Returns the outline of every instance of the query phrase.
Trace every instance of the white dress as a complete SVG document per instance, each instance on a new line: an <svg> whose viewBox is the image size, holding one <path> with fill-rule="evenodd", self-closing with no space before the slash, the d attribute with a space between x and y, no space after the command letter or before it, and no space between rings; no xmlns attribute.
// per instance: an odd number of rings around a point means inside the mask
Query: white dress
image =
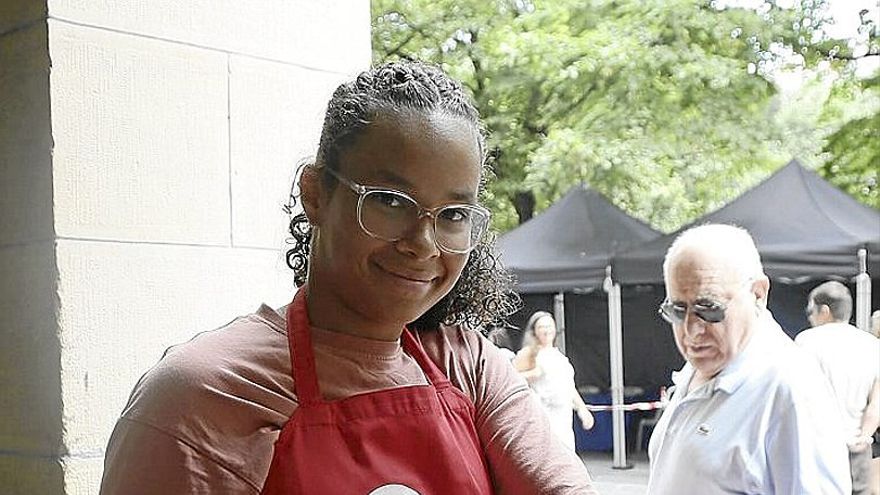
<svg viewBox="0 0 880 495"><path fill-rule="evenodd" d="M555 347L540 349L536 357L537 366L543 370L542 375L533 381L530 385L540 401L550 421L552 429L562 441L574 451L576 446L572 426L573 399L572 395L574 387L574 370L567 357Z"/></svg>

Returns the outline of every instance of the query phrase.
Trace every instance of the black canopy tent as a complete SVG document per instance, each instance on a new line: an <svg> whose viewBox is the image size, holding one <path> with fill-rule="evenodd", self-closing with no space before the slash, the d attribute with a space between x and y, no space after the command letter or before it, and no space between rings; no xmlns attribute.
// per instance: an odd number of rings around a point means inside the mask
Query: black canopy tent
<svg viewBox="0 0 880 495"><path fill-rule="evenodd" d="M679 233L693 226L708 223L735 224L748 230L754 238L766 272L771 281L769 308L786 332L792 337L808 326L804 310L809 290L827 279L836 279L848 284L855 295L853 279L859 272L858 249L867 249L867 269L872 278L872 308L880 308L880 212L858 202L793 160L759 184L718 210L705 216L673 233L659 237L614 256L612 261L613 273L626 292L627 287L656 287L654 307L643 309L655 313L663 293L662 261L668 248ZM633 365L642 368L632 373L665 383L669 382L669 363L680 360L674 347L659 346L652 350L654 359L636 360ZM624 334L661 334L671 342L668 325L656 316L651 320L643 320L638 328L630 328L628 320L624 319Z"/></svg>
<svg viewBox="0 0 880 495"><path fill-rule="evenodd" d="M765 271L771 280L795 284L835 277L850 278L859 272L857 253L860 248L868 249L868 272L874 277L880 276L880 212L860 203L799 164L795 159L764 181L716 211L707 215L671 234L660 237L615 256L613 260L615 278L623 284L662 283L662 261L668 248L679 233L692 226L707 223L728 223L746 228L754 238L762 259Z"/></svg>
<svg viewBox="0 0 880 495"><path fill-rule="evenodd" d="M551 293L601 286L612 254L655 238L661 234L644 223L630 216L612 204L599 193L580 184L574 187L544 212L500 237L497 243L504 263L516 275L518 283L517 288L521 293Z"/></svg>
<svg viewBox="0 0 880 495"><path fill-rule="evenodd" d="M766 270L773 282L769 306L790 336L807 325L803 311L807 292L821 280L832 278L848 280L858 272L857 250L864 247L868 252L868 270L873 276L873 307L880 307L880 213L857 202L794 161L726 206L669 235L661 236L583 187L575 189L540 216L502 237L499 242L505 263L519 276L525 307L512 321L521 325L533 310L553 308L553 293L566 291L565 323L568 328L568 353L576 370L577 385L595 385L603 389L609 382L609 310L606 296L601 287L607 259L599 251L604 251L610 257L615 281L621 284L622 325L624 332L623 359L626 384L639 386L650 393L669 382L670 372L682 365L667 324L658 317L655 310L664 297L662 261L669 246L680 231L694 225L711 222L739 224L753 234ZM626 226L641 225L644 242L607 239L608 235L626 236ZM584 197L591 194L600 200L590 206ZM596 220L597 211L612 211ZM569 196L580 195L579 201Z"/></svg>
<svg viewBox="0 0 880 495"><path fill-rule="evenodd" d="M609 382L608 317L607 298L601 287L606 262L610 257L615 281L622 284L623 363L626 383L652 390L668 382L669 372L682 364L666 324L655 313L664 296L662 262L669 245L683 229L708 222L737 224L747 229L754 237L771 284L770 309L791 336L808 325L803 310L809 290L820 282L832 278L848 282L858 273L857 250L868 249L868 271L872 277L873 308L880 308L880 212L858 202L794 160L722 208L669 235L662 235L613 206L597 193L579 185L543 213L498 239L504 261L519 279L525 307L510 321L521 326L534 309L553 309L553 294L566 292L567 351L576 369L578 385L594 385L604 389Z"/></svg>
<svg viewBox="0 0 880 495"><path fill-rule="evenodd" d="M765 180L721 208L678 230L616 255L612 262L616 280L625 286L635 284L663 284L662 262L668 248L679 233L693 226L708 223L722 223L738 225L748 230L755 240L766 273L772 281L768 306L785 331L792 337L808 325L804 311L809 290L826 279L836 279L847 283L854 290L853 277L859 273L858 249L867 249L867 270L872 278L872 308L880 304L880 212L858 202L797 162L793 160ZM654 329L659 332L666 327L665 323L655 319Z"/></svg>
<svg viewBox="0 0 880 495"><path fill-rule="evenodd" d="M565 339L566 351L575 368L577 384L606 389L610 382L609 317L607 296L602 289L606 269L614 253L658 237L660 233L614 206L598 192L580 185L574 187L544 212L501 237L498 243L504 264L517 276L517 289L524 301L524 308L511 318L511 323L522 328L530 315L537 310L554 311L554 296L564 292L565 319L559 323L567 329ZM668 352L653 354L644 351L656 346L674 352L674 344L668 342L664 334L648 335L632 345L628 340L624 346L624 382L641 386L653 386L654 381L640 373L644 369L652 369L665 364L655 363L651 366L636 366L637 362L651 361L666 356ZM653 287L641 288L624 288L622 295L626 328L640 328L654 318L653 313L634 308L653 307L656 299L663 296Z"/></svg>

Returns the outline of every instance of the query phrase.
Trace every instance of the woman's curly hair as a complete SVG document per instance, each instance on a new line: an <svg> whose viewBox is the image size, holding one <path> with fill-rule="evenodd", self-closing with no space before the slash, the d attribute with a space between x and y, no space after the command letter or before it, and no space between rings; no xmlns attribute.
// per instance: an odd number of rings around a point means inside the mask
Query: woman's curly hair
<svg viewBox="0 0 880 495"><path fill-rule="evenodd" d="M352 81L340 85L332 95L327 107L315 163L303 165L339 170L339 156L373 120L382 115L393 115L402 111L415 111L427 114L440 111L459 118L475 126L483 169L480 187L481 192L488 172L485 162L485 139L478 112L460 84L435 66L413 61L398 61L385 64L363 72ZM460 278L446 296L410 325L413 330L433 330L440 324L462 324L471 328L484 328L499 323L519 308L520 299L512 289L512 277L502 266L494 249L494 239L488 234L470 253ZM312 228L303 212L292 216L289 227L292 247L286 253L287 264L293 269L295 285L300 286L306 283L308 273ZM284 211L291 213L297 200L297 195L293 190ZM322 181L330 189L336 184L329 173L322 173Z"/></svg>

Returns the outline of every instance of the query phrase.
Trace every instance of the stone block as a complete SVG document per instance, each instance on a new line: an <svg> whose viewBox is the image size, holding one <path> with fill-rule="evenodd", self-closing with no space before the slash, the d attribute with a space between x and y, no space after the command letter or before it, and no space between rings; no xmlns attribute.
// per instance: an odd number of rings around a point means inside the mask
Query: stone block
<svg viewBox="0 0 880 495"><path fill-rule="evenodd" d="M64 472L65 495L94 495L99 493L101 480L103 471L103 456L88 456L78 457L68 456L61 459ZM136 484L136 479L131 481Z"/></svg>
<svg viewBox="0 0 880 495"><path fill-rule="evenodd" d="M53 238L51 153L52 145L49 100L49 61L46 23L42 22L0 37L0 212L0 246L49 240ZM0 9L0 19L4 19L1 7Z"/></svg>
<svg viewBox="0 0 880 495"><path fill-rule="evenodd" d="M229 245L229 199L227 55L193 47L50 21L52 131L55 145L53 164L56 233L61 237L221 245Z"/></svg>
<svg viewBox="0 0 880 495"><path fill-rule="evenodd" d="M194 334L224 325L237 316L253 312L262 301L277 308L289 302L293 294L292 276L277 251L267 250L60 240L57 247L58 254L61 339L61 387L64 406L64 441L70 455L75 457L103 451L113 427L127 400L132 388L143 373L158 361L167 347L190 339Z"/></svg>
<svg viewBox="0 0 880 495"><path fill-rule="evenodd" d="M47 5L45 1L28 0L3 0L0 4L0 38L6 33L31 25L36 21L46 18L47 9Z"/></svg>
<svg viewBox="0 0 880 495"><path fill-rule="evenodd" d="M233 56L230 65L230 140L231 160L233 245L238 246L260 247L280 250L287 235L288 216L282 212L282 207L288 200L297 165L315 154L327 101L334 90L345 78L336 74L315 71L269 61Z"/></svg>
<svg viewBox="0 0 880 495"><path fill-rule="evenodd" d="M9 457L35 458L51 456L61 451L62 439L61 427L62 415L60 372L60 352L58 336L56 290L56 273L53 242L0 247L0 325L0 422L0 460Z"/></svg>
<svg viewBox="0 0 880 495"><path fill-rule="evenodd" d="M49 0L49 14L54 18L215 49L343 73L367 66L370 61L370 0L265 0L245 2L234 0L194 1L157 0L150 2L135 0L118 0L110 2L84 2L80 0Z"/></svg>
<svg viewBox="0 0 880 495"><path fill-rule="evenodd" d="M60 463L57 457L23 457L4 455L0 455L0 486L4 495L65 495L64 484L64 474Z"/></svg>

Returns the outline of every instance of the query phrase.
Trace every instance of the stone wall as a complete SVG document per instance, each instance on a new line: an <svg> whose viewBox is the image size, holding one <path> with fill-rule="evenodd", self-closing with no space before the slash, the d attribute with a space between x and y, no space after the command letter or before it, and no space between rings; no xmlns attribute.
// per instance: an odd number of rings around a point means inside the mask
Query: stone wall
<svg viewBox="0 0 880 495"><path fill-rule="evenodd" d="M106 441L135 381L160 357L165 348L257 308L261 302L280 307L292 297L292 277L283 259L286 217L282 211L298 161L314 154L325 103L336 85L370 64L369 0L144 1L12 0L0 4L0 243L0 490L5 494L97 494Z"/></svg>

